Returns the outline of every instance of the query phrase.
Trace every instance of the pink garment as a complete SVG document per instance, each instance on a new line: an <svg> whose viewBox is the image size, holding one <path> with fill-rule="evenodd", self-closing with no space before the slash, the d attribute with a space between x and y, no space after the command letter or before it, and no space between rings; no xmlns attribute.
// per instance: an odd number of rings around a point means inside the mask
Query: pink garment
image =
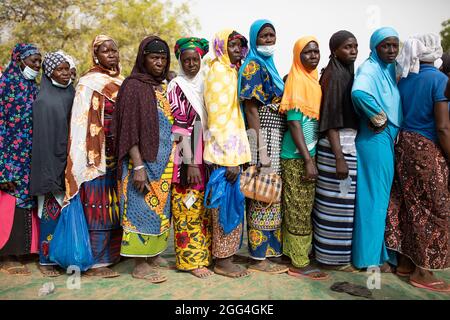
<svg viewBox="0 0 450 320"><path fill-rule="evenodd" d="M0 190L0 249L2 249L8 241L10 236L13 225L15 209L16 199L15 197L10 195L7 193Z"/></svg>
<svg viewBox="0 0 450 320"><path fill-rule="evenodd" d="M32 209L32 236L30 253L35 254L35 253L39 253L39 241L40 221L38 217L37 210L38 209Z"/></svg>
<svg viewBox="0 0 450 320"><path fill-rule="evenodd" d="M200 130L193 135L195 121L199 118L197 113L177 83L174 89L168 92L168 97L171 107L172 114L174 118L174 122L172 128L172 133L191 138L191 145L186 147L190 150L190 155L191 163L198 165L202 176L202 183L200 184L189 186L189 189L197 190L201 192L205 190L205 178L206 176L203 161L203 151L204 147L203 132L200 125ZM187 179L186 175L187 175L186 167L183 168L182 161L183 157L180 146L177 146L174 159L174 168L172 184L176 185L178 192L183 192L182 190L187 188L187 185L181 186L182 182Z"/></svg>

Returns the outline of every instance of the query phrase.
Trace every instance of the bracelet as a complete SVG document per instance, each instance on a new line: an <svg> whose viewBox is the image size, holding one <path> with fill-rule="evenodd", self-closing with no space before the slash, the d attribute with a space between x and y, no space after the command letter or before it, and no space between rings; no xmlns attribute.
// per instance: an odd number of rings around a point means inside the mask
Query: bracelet
<svg viewBox="0 0 450 320"><path fill-rule="evenodd" d="M138 171L145 168L145 166L143 165L139 166L133 168L134 171Z"/></svg>

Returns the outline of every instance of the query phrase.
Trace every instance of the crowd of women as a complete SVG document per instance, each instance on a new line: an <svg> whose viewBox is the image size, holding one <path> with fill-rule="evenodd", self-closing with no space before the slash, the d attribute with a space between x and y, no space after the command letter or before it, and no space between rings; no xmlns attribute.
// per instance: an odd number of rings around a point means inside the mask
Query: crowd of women
<svg viewBox="0 0 450 320"><path fill-rule="evenodd" d="M180 67L179 75L167 84L171 54L167 42L157 36L146 37L140 44L133 71L126 79L121 74L119 44L108 36L100 35L91 42L92 68L82 75L75 88L76 68L73 59L60 50L42 55L33 44L17 44L0 80L0 245L1 269L12 275L30 275L30 271L18 258L31 253L40 253L39 269L46 276L58 276L63 272L48 256L52 238L61 215L69 208L82 208L89 231L89 240L95 263L85 274L110 279L120 275L111 268L125 256L135 261L132 277L158 283L168 280L162 269L169 264L160 255L166 251L172 224L177 269L203 279L215 274L236 278L248 276L250 272L283 273L312 280L330 279L327 269L352 272L378 266L381 272L395 272L416 287L449 293L450 286L432 273L450 267L449 238L450 195L449 188L450 132L449 109L449 57L443 53L439 36L432 34L414 36L405 40L401 51L399 34L389 26L376 30L370 38L370 57L354 73L354 64L358 54L358 40L348 31L335 32L329 42L330 60L319 78L318 66L323 50L314 36L301 37L294 45L291 71L284 79L278 72L273 59L277 37L276 28L269 20L258 20L250 27L250 39L231 29L218 32L211 43L214 59L206 63L202 60L209 50L209 40L193 37L180 38L173 48ZM281 177L283 189L280 202L263 203L254 199L245 199L239 188L241 174L250 164L257 167L260 175L271 174ZM249 260L244 262L238 255L247 226ZM43 71L39 89L36 81L42 64ZM441 71L434 65L443 60Z"/></svg>

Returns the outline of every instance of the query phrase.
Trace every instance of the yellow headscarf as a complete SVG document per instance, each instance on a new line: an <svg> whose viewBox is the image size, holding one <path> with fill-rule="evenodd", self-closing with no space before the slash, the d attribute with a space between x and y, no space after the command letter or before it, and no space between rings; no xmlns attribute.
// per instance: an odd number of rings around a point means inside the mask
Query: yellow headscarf
<svg viewBox="0 0 450 320"><path fill-rule="evenodd" d="M302 64L300 55L304 48L312 41L318 43L318 40L312 36L307 36L299 39L295 44L293 52L294 54L292 66L286 82L285 89L280 109L281 112L286 112L290 110L299 110L306 116L317 120L319 119L321 99L322 95L321 87L318 81L318 72L317 68L309 73Z"/></svg>
<svg viewBox="0 0 450 320"><path fill-rule="evenodd" d="M226 29L216 34L213 43L213 51L216 57L210 64L210 69L206 78L204 95L206 108L208 115L208 133L205 141L204 160L216 164L223 166L237 166L251 161L251 154L244 120L242 115L237 93L238 73L236 67L232 65L228 53L228 38L234 31L230 29Z"/></svg>

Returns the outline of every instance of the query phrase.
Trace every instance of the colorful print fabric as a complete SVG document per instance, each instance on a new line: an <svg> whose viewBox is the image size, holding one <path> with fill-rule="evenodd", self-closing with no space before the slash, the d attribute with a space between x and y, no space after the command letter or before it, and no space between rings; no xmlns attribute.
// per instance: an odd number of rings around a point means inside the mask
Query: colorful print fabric
<svg viewBox="0 0 450 320"><path fill-rule="evenodd" d="M231 64L227 49L228 45L228 39L233 30L224 30L216 35L214 41L214 50L216 57L211 63L210 70L207 76L205 86L205 103L208 114L208 131L205 138L205 143L204 160L217 165L226 166L237 166L251 161L251 153L242 112L238 101L237 86L237 67Z"/></svg>
<svg viewBox="0 0 450 320"><path fill-rule="evenodd" d="M11 60L1 77L0 86L0 183L12 182L16 184L16 188L12 195L17 199L16 206L27 209L33 207L33 201L29 191L29 187L31 164L32 130L32 105L38 93L38 88L35 81L25 79L20 68L20 62L21 56L29 54L30 52L39 53L33 45L20 43L16 45L12 52Z"/></svg>
<svg viewBox="0 0 450 320"><path fill-rule="evenodd" d="M174 230L174 237L176 257L176 265L179 270L192 270L209 266L212 261L211 249L212 243L212 231L211 220L203 205L204 197L204 193L194 189L189 189L183 192L179 192L176 187L173 191L172 203ZM196 199L194 204L188 209L183 199L191 193L194 195Z"/></svg>

